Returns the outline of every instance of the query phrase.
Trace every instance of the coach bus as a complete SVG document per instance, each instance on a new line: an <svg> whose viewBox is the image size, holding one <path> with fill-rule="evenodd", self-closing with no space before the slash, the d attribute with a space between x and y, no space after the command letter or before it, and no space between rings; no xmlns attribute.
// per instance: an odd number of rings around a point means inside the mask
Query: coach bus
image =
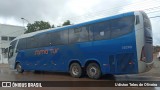
<svg viewBox="0 0 160 90"><path fill-rule="evenodd" d="M9 56L9 62L10 68L15 69L20 73L26 70L37 71L43 71L64 72L68 72L74 77L78 78L85 74L90 78L97 79L101 77L102 75L107 74L117 75L126 74L136 74L148 71L152 68L153 64L152 45L153 42L152 37L152 33L151 24L149 19L146 13L142 11L134 11L113 16L99 19L73 25L39 31L22 35L14 39L10 44L8 56Z"/></svg>

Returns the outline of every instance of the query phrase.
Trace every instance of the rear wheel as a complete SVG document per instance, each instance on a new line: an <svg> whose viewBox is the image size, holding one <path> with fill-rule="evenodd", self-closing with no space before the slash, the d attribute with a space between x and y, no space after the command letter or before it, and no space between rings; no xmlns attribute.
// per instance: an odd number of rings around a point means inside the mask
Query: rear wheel
<svg viewBox="0 0 160 90"><path fill-rule="evenodd" d="M16 64L16 69L18 73L23 73L24 71L22 68L21 64L19 63Z"/></svg>
<svg viewBox="0 0 160 90"><path fill-rule="evenodd" d="M101 76L101 70L98 64L96 63L90 63L87 67L87 69L86 69L88 77L94 79L99 79Z"/></svg>
<svg viewBox="0 0 160 90"><path fill-rule="evenodd" d="M70 73L72 77L78 78L82 76L82 69L79 63L72 63L70 66Z"/></svg>

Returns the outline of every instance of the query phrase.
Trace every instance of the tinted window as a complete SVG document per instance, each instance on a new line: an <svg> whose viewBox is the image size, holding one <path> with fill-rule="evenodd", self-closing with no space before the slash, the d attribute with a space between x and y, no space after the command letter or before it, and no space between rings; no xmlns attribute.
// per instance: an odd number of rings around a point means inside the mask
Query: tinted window
<svg viewBox="0 0 160 90"><path fill-rule="evenodd" d="M60 35L60 40L62 43L63 44L68 44L69 39L68 41L69 35L68 34L68 30L63 30L65 31L60 31L61 37Z"/></svg>
<svg viewBox="0 0 160 90"><path fill-rule="evenodd" d="M94 25L90 25L89 28L89 40L93 40L93 35L94 29Z"/></svg>
<svg viewBox="0 0 160 90"><path fill-rule="evenodd" d="M69 41L70 43L79 42L84 42L89 40L89 38L88 33L89 35L88 31L88 27L80 27L78 28L70 29L69 32Z"/></svg>
<svg viewBox="0 0 160 90"><path fill-rule="evenodd" d="M151 30L151 24L149 19L146 13L142 12L143 17L144 21L144 28L146 29L147 28Z"/></svg>
<svg viewBox="0 0 160 90"><path fill-rule="evenodd" d="M33 48L37 48L38 46L37 39L34 37L31 37L27 38L26 42L27 40L27 47L28 49Z"/></svg>
<svg viewBox="0 0 160 90"><path fill-rule="evenodd" d="M68 44L68 30L64 30L62 31L58 31L50 33L49 37L50 35L50 38L51 45L59 45Z"/></svg>
<svg viewBox="0 0 160 90"><path fill-rule="evenodd" d="M144 19L144 26L145 36L150 37L152 37L152 33L150 21L146 19Z"/></svg>
<svg viewBox="0 0 160 90"><path fill-rule="evenodd" d="M142 12L144 23L144 31L147 44L148 43L152 44L153 40L152 42L152 29L150 21L146 13Z"/></svg>
<svg viewBox="0 0 160 90"><path fill-rule="evenodd" d="M140 16L136 15L136 24L139 24L140 22L139 17Z"/></svg>
<svg viewBox="0 0 160 90"><path fill-rule="evenodd" d="M112 20L111 23L111 38L115 38L129 33L133 30L134 22L134 18L136 17L132 16L128 16L128 17L121 18Z"/></svg>
<svg viewBox="0 0 160 90"><path fill-rule="evenodd" d="M26 49L26 39L24 38L22 39L20 39L17 46L17 50L21 50Z"/></svg>
<svg viewBox="0 0 160 90"><path fill-rule="evenodd" d="M17 41L17 40L10 43L12 44L10 44L13 49L14 49Z"/></svg>
<svg viewBox="0 0 160 90"><path fill-rule="evenodd" d="M95 24L95 25L94 29L95 27L94 32L94 40L108 39L110 39L110 26L108 22L103 22L101 23Z"/></svg>
<svg viewBox="0 0 160 90"><path fill-rule="evenodd" d="M37 39L38 47L42 47L49 46L51 44L49 38L49 34L48 33L44 33L44 34L37 35L36 38Z"/></svg>

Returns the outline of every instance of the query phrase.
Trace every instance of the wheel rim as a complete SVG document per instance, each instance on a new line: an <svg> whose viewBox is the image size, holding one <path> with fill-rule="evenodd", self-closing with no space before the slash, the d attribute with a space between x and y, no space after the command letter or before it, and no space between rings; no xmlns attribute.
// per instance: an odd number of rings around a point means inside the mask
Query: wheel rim
<svg viewBox="0 0 160 90"><path fill-rule="evenodd" d="M97 73L97 68L95 67L91 67L89 70L90 75L93 76L97 75L98 71Z"/></svg>
<svg viewBox="0 0 160 90"><path fill-rule="evenodd" d="M74 75L78 75L79 74L79 70L77 66L73 66L72 68L72 72Z"/></svg>

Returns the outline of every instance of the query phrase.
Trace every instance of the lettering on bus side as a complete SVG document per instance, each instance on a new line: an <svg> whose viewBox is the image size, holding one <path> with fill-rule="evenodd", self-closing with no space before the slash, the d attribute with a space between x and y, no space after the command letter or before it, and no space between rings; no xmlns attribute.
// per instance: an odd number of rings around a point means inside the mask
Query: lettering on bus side
<svg viewBox="0 0 160 90"><path fill-rule="evenodd" d="M58 52L59 48L53 48L55 49L50 49L50 53L52 54L56 54Z"/></svg>
<svg viewBox="0 0 160 90"><path fill-rule="evenodd" d="M35 50L34 55L41 55L50 54L48 53L55 55L59 50L59 48L52 48L54 49L44 50Z"/></svg>

